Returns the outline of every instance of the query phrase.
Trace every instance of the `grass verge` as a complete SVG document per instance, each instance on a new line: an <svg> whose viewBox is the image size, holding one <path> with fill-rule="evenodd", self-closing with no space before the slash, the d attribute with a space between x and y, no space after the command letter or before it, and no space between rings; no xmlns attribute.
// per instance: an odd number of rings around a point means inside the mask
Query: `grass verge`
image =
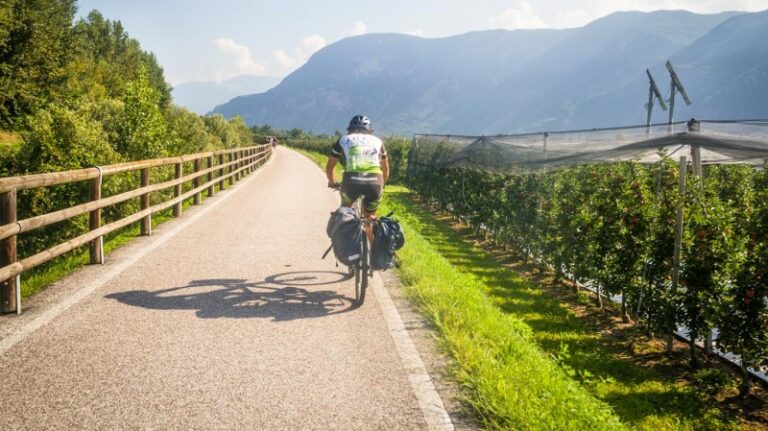
<svg viewBox="0 0 768 431"><path fill-rule="evenodd" d="M673 364L658 359L651 367L629 354L588 321L580 317L549 292L500 264L496 258L472 245L440 219L413 200L406 188L387 186L381 211L394 211L406 231L407 246L399 252L401 280L409 297L438 329L442 346L455 360L453 377L460 385L466 402L475 410L488 429L560 429L721 430L738 429L738 425L709 399L700 395L688 382L675 378L680 374ZM326 157L320 154L301 151L321 167L325 166Z"/></svg>
<svg viewBox="0 0 768 431"><path fill-rule="evenodd" d="M433 323L440 333L442 346L455 358L454 376L464 389L466 400L478 414L486 427L492 429L575 430L617 430L626 429L609 405L596 399L538 346L531 327L516 315L504 312L487 294L487 279L478 277L451 263L456 258L469 264L470 256L461 256L460 246L447 255L433 243L437 239L443 241L450 238L450 233L442 230L440 224L407 202L407 191L400 187L388 187L386 201L383 205L385 211L394 210L406 231L407 246L399 252L401 278L408 295Z"/></svg>
<svg viewBox="0 0 768 431"><path fill-rule="evenodd" d="M677 374L667 369L668 363L660 361L652 367L641 366L611 339L606 339L602 333L539 286L505 267L489 254L473 246L445 223L411 199L405 188L387 188L386 211L395 210L406 226L409 244L401 252L401 275L408 294L435 324L443 335L447 349L457 360L459 369L456 376L462 384L472 389L472 405L484 416L488 415L478 403L487 403L494 406L501 401L488 402L492 396L504 400L507 395L479 385L502 381L507 391L526 391L519 384L508 386L509 378L502 367L489 378L490 382L473 383L475 373L465 368L478 366L465 364L463 349L473 349L452 340L456 331L466 332L468 341L495 346L483 356L492 363L517 354L509 351L496 338L504 340L507 334L496 334L491 331L510 331L488 326L487 339L478 339L476 324L457 320L452 329L446 332L444 315L453 307L458 315L482 313L476 320L503 318L518 322L530 335L527 339L559 372L554 372L542 365L553 380L576 382L593 397L612 407L611 411L631 430L717 430L738 429L737 424L709 400L704 398L686 382L671 378ZM481 293L494 310L473 306L471 312L461 297L455 297L456 281L460 274L466 287ZM551 383L545 379L537 377L530 383L549 394L556 390L541 388ZM490 415L507 415L506 409L493 408ZM562 429L545 424L530 429ZM526 362L521 370L512 370L513 374L528 373ZM549 411L549 415L569 413ZM518 428L520 424L513 423L511 428ZM442 258L447 265L437 263Z"/></svg>

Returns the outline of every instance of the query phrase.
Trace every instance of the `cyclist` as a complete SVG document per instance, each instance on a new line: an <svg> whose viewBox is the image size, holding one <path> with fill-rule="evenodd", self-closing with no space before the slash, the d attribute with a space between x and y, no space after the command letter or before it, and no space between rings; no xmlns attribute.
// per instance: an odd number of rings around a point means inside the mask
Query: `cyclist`
<svg viewBox="0 0 768 431"><path fill-rule="evenodd" d="M340 188L342 205L349 207L362 195L363 201L363 215L369 219L375 219L375 214L383 195L383 187L389 176L389 165L386 150L382 141L374 135L370 120L365 115L356 115L350 120L347 130L347 134L339 138L332 147L326 167L326 174L329 187L338 187L334 174L335 165L340 161L344 167L344 173ZM371 225L366 223L366 231L370 244L374 243Z"/></svg>

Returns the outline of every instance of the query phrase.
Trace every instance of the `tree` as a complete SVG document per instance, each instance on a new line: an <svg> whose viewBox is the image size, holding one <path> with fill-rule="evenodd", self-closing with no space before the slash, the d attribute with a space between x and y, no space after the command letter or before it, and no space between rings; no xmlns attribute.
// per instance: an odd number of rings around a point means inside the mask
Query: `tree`
<svg viewBox="0 0 768 431"><path fill-rule="evenodd" d="M680 305L678 313L680 322L689 329L691 366L695 368L699 366L695 343L714 328L717 308L730 281L727 272L729 261L739 254L739 239L733 232L733 217L730 211L720 200L711 180L703 183L700 179L694 177L690 179L686 199L686 229L684 234L680 278Z"/></svg>
<svg viewBox="0 0 768 431"><path fill-rule="evenodd" d="M73 71L80 74L79 78L73 82L72 91L78 95L101 92L107 97L123 98L127 87L127 83L139 79L140 73L146 73L150 87L154 89L159 96L158 103L164 108L169 106L171 99L171 88L165 81L162 68L158 64L153 54L143 51L138 41L129 37L120 21L111 21L103 17L97 10L89 12L88 17L77 22L72 31L74 36L77 59L72 65Z"/></svg>
<svg viewBox="0 0 768 431"><path fill-rule="evenodd" d="M150 85L146 69L141 66L138 79L127 84L126 93L123 99L124 105L124 111L117 126L118 134L116 146L119 152L129 159L134 160L157 158L168 154L168 127L160 108L160 96Z"/></svg>
<svg viewBox="0 0 768 431"><path fill-rule="evenodd" d="M171 155L181 155L212 150L217 147L218 140L207 131L206 125L202 117L184 108L173 106L166 115L168 119L169 133L169 144L168 153Z"/></svg>
<svg viewBox="0 0 768 431"><path fill-rule="evenodd" d="M67 79L66 66L72 57L70 28L76 9L74 0L11 0L0 3L0 67L0 128L17 129L22 126L24 117L33 113L60 96Z"/></svg>
<svg viewBox="0 0 768 431"><path fill-rule="evenodd" d="M749 395L749 378L748 367L756 368L768 364L768 173L764 170L755 175L753 204L741 208L741 212L747 215L749 229L745 249L745 256L736 273L734 286L727 292L717 323L720 333L718 345L740 355L742 362L741 366L743 379L740 389L741 396Z"/></svg>

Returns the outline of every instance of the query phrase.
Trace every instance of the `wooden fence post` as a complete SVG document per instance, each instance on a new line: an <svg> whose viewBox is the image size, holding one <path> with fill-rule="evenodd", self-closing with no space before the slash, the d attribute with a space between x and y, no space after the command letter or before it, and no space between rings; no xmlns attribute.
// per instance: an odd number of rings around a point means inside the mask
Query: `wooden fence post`
<svg viewBox="0 0 768 431"><path fill-rule="evenodd" d="M201 166L201 159L197 158L194 162L194 170L195 174L199 173ZM193 198L194 205L200 205L201 201L201 192L199 191L194 194L194 200ZM193 188L197 189L200 185L200 177L196 175L193 180Z"/></svg>
<svg viewBox="0 0 768 431"><path fill-rule="evenodd" d="M234 161L235 155L234 157L234 152L230 152L229 154L229 158L228 158L230 163ZM229 177L229 184L230 186L234 185L234 181L235 181L234 175L233 175ZM231 175L235 168L233 163L229 167L228 173Z"/></svg>
<svg viewBox="0 0 768 431"><path fill-rule="evenodd" d="M90 264L104 264L103 237L102 236L91 241L89 249L90 255ZM90 180L89 185L89 201L97 201L101 199L102 177L100 168L99 170L99 177ZM89 230L92 231L101 227L101 215L102 211L100 208L89 212Z"/></svg>
<svg viewBox="0 0 768 431"><path fill-rule="evenodd" d="M151 235L152 227L152 218L151 214L150 214L142 218L141 223L141 235ZM150 168L145 168L141 170L141 187L145 187L150 185ZM145 194L141 195L140 202L140 210L147 210L150 206L150 192Z"/></svg>
<svg viewBox="0 0 768 431"><path fill-rule="evenodd" d="M245 154L244 150L239 150L238 153L238 158L240 161L238 164L238 169L241 169L241 170L239 174L238 175L238 180L242 180L245 177L246 173L244 169L241 168L245 167Z"/></svg>
<svg viewBox="0 0 768 431"><path fill-rule="evenodd" d="M215 191L215 187L213 183L212 184L213 178L213 171L209 171L207 175L207 182L211 184L210 185L207 190L207 195L208 197L212 197L214 195ZM213 156L209 156L207 159L207 168L210 170L213 166Z"/></svg>
<svg viewBox="0 0 768 431"><path fill-rule="evenodd" d="M241 150L237 150L234 154L235 154L235 158L236 162L234 168L237 172L235 175L235 182L239 182L242 176L242 171L240 171L240 169L242 165Z"/></svg>
<svg viewBox="0 0 768 431"><path fill-rule="evenodd" d="M237 181L238 181L242 180L244 176L245 176L243 171L240 170L243 168L244 159L243 161L243 150L237 150L237 170L239 171L237 174Z"/></svg>
<svg viewBox="0 0 768 431"><path fill-rule="evenodd" d="M175 178L179 179L183 177L183 163L184 162L180 161L175 164ZM182 202L179 202L173 206L173 217L180 217L182 213ZM178 198L182 193L182 184L177 184L174 188L174 198Z"/></svg>
<svg viewBox="0 0 768 431"><path fill-rule="evenodd" d="M18 285L18 277L13 278L3 281L0 287L0 311L4 313L16 311L18 313L17 293ZM17 193L15 189L6 193L0 194L0 223L1 225L17 222ZM17 236L13 235L0 243L0 268L9 265L17 261Z"/></svg>
<svg viewBox="0 0 768 431"><path fill-rule="evenodd" d="M223 166L224 162L224 156L223 154L219 154L218 158L218 162L219 166L222 166ZM225 184L224 180L220 180L219 183L219 188L222 192L225 188ZM225 169L222 167L219 170L218 177L220 178L224 176Z"/></svg>

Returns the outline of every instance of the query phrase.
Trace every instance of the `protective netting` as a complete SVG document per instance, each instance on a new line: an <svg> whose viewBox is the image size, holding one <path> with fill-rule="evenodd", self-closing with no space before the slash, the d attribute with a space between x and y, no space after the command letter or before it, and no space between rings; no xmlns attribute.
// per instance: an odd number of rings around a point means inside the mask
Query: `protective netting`
<svg viewBox="0 0 768 431"><path fill-rule="evenodd" d="M489 136L415 135L410 154L410 165L416 168L420 166L464 167L505 172L517 169L529 170L588 163L627 161L637 161L643 163L656 163L664 153L668 156L690 154L692 148L700 148L702 164L742 163L762 167L768 159L768 120L726 121L692 121L646 126L528 134Z"/></svg>

